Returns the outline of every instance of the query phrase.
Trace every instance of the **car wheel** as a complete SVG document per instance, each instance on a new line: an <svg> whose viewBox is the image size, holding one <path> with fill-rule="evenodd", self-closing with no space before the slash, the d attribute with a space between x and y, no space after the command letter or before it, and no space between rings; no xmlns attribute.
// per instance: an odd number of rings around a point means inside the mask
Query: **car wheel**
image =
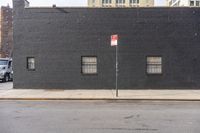
<svg viewBox="0 0 200 133"><path fill-rule="evenodd" d="M3 82L8 82L9 81L9 77L7 73L4 77Z"/></svg>

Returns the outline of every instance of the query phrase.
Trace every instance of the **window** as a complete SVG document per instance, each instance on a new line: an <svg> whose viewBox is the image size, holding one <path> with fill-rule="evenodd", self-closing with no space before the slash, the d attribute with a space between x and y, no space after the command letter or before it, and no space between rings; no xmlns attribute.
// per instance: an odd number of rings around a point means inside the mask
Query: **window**
<svg viewBox="0 0 200 133"><path fill-rule="evenodd" d="M112 1L110 0L102 0L102 6L105 7L111 7L111 5Z"/></svg>
<svg viewBox="0 0 200 133"><path fill-rule="evenodd" d="M194 1L190 1L190 6L194 6Z"/></svg>
<svg viewBox="0 0 200 133"><path fill-rule="evenodd" d="M130 3L137 3L138 0L130 0Z"/></svg>
<svg viewBox="0 0 200 133"><path fill-rule="evenodd" d="M110 4L111 2L111 0L103 0L102 3L105 4Z"/></svg>
<svg viewBox="0 0 200 133"><path fill-rule="evenodd" d="M92 6L95 7L95 0L92 0Z"/></svg>
<svg viewBox="0 0 200 133"><path fill-rule="evenodd" d="M0 60L0 65L7 65L8 61L6 60Z"/></svg>
<svg viewBox="0 0 200 133"><path fill-rule="evenodd" d="M152 57L147 57L147 74L162 74L162 57L150 56Z"/></svg>
<svg viewBox="0 0 200 133"><path fill-rule="evenodd" d="M35 58L33 57L28 57L27 60L27 69L30 70L35 70Z"/></svg>
<svg viewBox="0 0 200 133"><path fill-rule="evenodd" d="M139 6L139 0L131 0L130 1L129 0L130 4L131 7L135 7Z"/></svg>
<svg viewBox="0 0 200 133"><path fill-rule="evenodd" d="M125 0L116 0L116 6L119 7L124 7L125 5Z"/></svg>
<svg viewBox="0 0 200 133"><path fill-rule="evenodd" d="M196 6L200 6L200 1L197 0L196 2Z"/></svg>
<svg viewBox="0 0 200 133"><path fill-rule="evenodd" d="M125 3L125 0L116 0L116 3Z"/></svg>
<svg viewBox="0 0 200 133"><path fill-rule="evenodd" d="M88 57L90 56L86 57L87 56L83 57L82 58L82 69L81 67L82 71L82 74L97 74L97 57Z"/></svg>
<svg viewBox="0 0 200 133"><path fill-rule="evenodd" d="M116 3L125 3L125 0L116 0Z"/></svg>

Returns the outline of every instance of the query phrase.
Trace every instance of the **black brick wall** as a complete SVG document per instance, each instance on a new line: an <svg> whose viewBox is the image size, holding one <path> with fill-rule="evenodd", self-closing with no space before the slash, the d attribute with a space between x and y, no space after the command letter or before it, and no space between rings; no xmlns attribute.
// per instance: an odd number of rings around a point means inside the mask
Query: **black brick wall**
<svg viewBox="0 0 200 133"><path fill-rule="evenodd" d="M119 89L132 89L169 88L200 88L200 32L200 8L114 8L109 9L107 8L28 8L24 9L22 0L14 0L14 88L18 88L71 89L106 89L115 88L115 47L110 47L110 34L119 34L120 38L119 51ZM86 55L93 55L98 57L98 74L86 76L81 74L81 56ZM146 75L146 57L149 55L160 55L163 59L163 75ZM28 71L26 68L26 57L35 57L36 61L36 71Z"/></svg>

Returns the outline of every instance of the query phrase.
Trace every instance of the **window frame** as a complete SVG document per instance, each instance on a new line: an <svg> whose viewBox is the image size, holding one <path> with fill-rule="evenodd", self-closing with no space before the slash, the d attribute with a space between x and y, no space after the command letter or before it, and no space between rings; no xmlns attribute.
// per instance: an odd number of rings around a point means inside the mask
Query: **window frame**
<svg viewBox="0 0 200 133"><path fill-rule="evenodd" d="M139 0L129 0L129 3L132 4L139 4ZM134 3L134 1L135 1L135 2Z"/></svg>
<svg viewBox="0 0 200 133"><path fill-rule="evenodd" d="M90 74L90 76L94 75L98 75L98 57L94 55L83 55L85 56L81 56L81 74L85 76L89 76ZM84 66L83 62L83 58L85 57L89 57L87 58L94 57L96 58L96 73L84 73L83 70L83 64Z"/></svg>
<svg viewBox="0 0 200 133"><path fill-rule="evenodd" d="M36 64L35 60L36 62L35 57L27 57L27 58L26 62L27 60L26 64L27 66L26 67L28 71L36 71ZM29 68L29 59L33 59L32 58L34 59L34 69Z"/></svg>
<svg viewBox="0 0 200 133"><path fill-rule="evenodd" d="M116 6L117 7L125 7L126 5L126 0L115 0Z"/></svg>
<svg viewBox="0 0 200 133"><path fill-rule="evenodd" d="M129 6L132 7L139 7L139 0L129 0ZM135 1L135 2L134 3L134 1Z"/></svg>
<svg viewBox="0 0 200 133"><path fill-rule="evenodd" d="M200 0L196 0L196 3L195 3L197 7L200 7ZM198 2L198 6L197 4Z"/></svg>
<svg viewBox="0 0 200 133"><path fill-rule="evenodd" d="M111 7L112 5L112 0L102 0L102 7Z"/></svg>
<svg viewBox="0 0 200 133"><path fill-rule="evenodd" d="M188 1L191 3L189 3L190 5L188 6L193 7L195 6L195 1L193 0ZM191 5L192 3L193 1L193 5Z"/></svg>
<svg viewBox="0 0 200 133"><path fill-rule="evenodd" d="M146 70L146 75L151 76L155 76L153 75L157 76L156 75L160 76L158 75L163 75L163 56L159 55L150 55L146 56L146 69L145 72ZM148 66L152 64L148 64L148 60L147 59L150 57L160 57L161 59L161 65L160 63L161 69L161 73L148 73Z"/></svg>
<svg viewBox="0 0 200 133"><path fill-rule="evenodd" d="M102 4L112 4L112 0L102 0Z"/></svg>

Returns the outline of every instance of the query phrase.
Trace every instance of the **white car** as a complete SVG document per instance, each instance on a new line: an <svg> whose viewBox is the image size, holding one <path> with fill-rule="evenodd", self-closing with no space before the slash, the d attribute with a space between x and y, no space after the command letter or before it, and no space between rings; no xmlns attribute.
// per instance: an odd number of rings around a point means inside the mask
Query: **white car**
<svg viewBox="0 0 200 133"><path fill-rule="evenodd" d="M7 82L11 80L13 80L13 76L12 63L12 59L8 58L0 58L0 80L4 81L2 82Z"/></svg>

